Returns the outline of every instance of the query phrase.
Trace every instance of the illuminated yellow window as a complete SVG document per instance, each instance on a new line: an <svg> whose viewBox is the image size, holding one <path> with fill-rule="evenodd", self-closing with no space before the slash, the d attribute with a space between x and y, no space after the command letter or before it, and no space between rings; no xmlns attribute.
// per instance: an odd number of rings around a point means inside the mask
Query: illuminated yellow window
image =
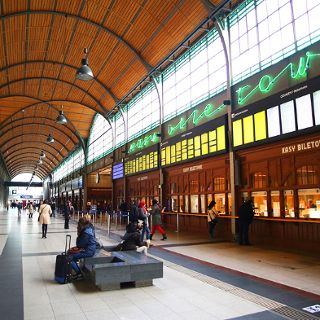
<svg viewBox="0 0 320 320"><path fill-rule="evenodd" d="M225 130L225 126L222 126L217 128L217 149L220 150L224 150L226 147Z"/></svg>
<svg viewBox="0 0 320 320"><path fill-rule="evenodd" d="M158 153L156 152L154 152L154 161L153 165L154 163L153 167L156 168L158 167Z"/></svg>
<svg viewBox="0 0 320 320"><path fill-rule="evenodd" d="M126 162L124 167L125 169L125 174L128 174L128 163Z"/></svg>
<svg viewBox="0 0 320 320"><path fill-rule="evenodd" d="M174 163L176 160L176 147L177 146L173 145L171 147L171 163Z"/></svg>
<svg viewBox="0 0 320 320"><path fill-rule="evenodd" d="M167 146L166 149L166 165L170 164L170 146Z"/></svg>
<svg viewBox="0 0 320 320"><path fill-rule="evenodd" d="M165 148L162 148L161 151L161 165L164 166L166 162L166 152Z"/></svg>
<svg viewBox="0 0 320 320"><path fill-rule="evenodd" d="M194 156L194 139L192 138L187 140L188 142L188 159L195 157Z"/></svg>
<svg viewBox="0 0 320 320"><path fill-rule="evenodd" d="M139 158L136 158L135 163L135 170L133 171L138 172L139 170Z"/></svg>
<svg viewBox="0 0 320 320"><path fill-rule="evenodd" d="M233 144L234 146L238 146L243 144L243 140L242 125L242 119L233 122Z"/></svg>
<svg viewBox="0 0 320 320"><path fill-rule="evenodd" d="M176 145L176 160L177 162L181 161L181 142L177 142Z"/></svg>
<svg viewBox="0 0 320 320"><path fill-rule="evenodd" d="M148 153L146 156L146 169L149 169L150 167L150 156Z"/></svg>
<svg viewBox="0 0 320 320"><path fill-rule="evenodd" d="M212 152L216 152L217 150L217 143L216 134L216 130L214 130L209 132L209 150L210 154Z"/></svg>
<svg viewBox="0 0 320 320"><path fill-rule="evenodd" d="M186 160L187 158L187 140L184 140L181 142L182 146L182 160Z"/></svg>
<svg viewBox="0 0 320 320"><path fill-rule="evenodd" d="M146 155L143 155L142 158L142 170L146 170L147 169L146 166Z"/></svg>
<svg viewBox="0 0 320 320"><path fill-rule="evenodd" d="M204 155L208 154L208 133L205 133L201 135L201 151L202 155Z"/></svg>
<svg viewBox="0 0 320 320"><path fill-rule="evenodd" d="M266 116L265 111L264 111L254 114L255 132L255 137L256 141L266 139L267 135L266 128Z"/></svg>
<svg viewBox="0 0 320 320"><path fill-rule="evenodd" d="M194 151L195 157L201 156L201 143L200 136L196 136L195 138L194 136L194 147L195 153Z"/></svg>
<svg viewBox="0 0 320 320"><path fill-rule="evenodd" d="M250 116L243 118L243 142L244 144L254 142L254 130L253 121L253 117L251 114Z"/></svg>

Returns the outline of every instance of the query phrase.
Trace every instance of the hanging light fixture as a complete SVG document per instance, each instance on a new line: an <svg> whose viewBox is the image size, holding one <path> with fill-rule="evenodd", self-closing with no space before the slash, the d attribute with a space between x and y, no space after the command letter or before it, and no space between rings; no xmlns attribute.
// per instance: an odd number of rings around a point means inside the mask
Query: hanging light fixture
<svg viewBox="0 0 320 320"><path fill-rule="evenodd" d="M40 159L41 157L42 159L46 157L46 156L43 150L42 150L40 155Z"/></svg>
<svg viewBox="0 0 320 320"><path fill-rule="evenodd" d="M85 80L86 81L91 80L94 78L93 73L91 69L88 65L88 58L87 56L88 52L87 48L84 48L84 57L81 61L82 66L79 68L76 74L76 78L81 80Z"/></svg>
<svg viewBox="0 0 320 320"><path fill-rule="evenodd" d="M37 162L37 164L41 165L43 163L42 159L39 159Z"/></svg>
<svg viewBox="0 0 320 320"><path fill-rule="evenodd" d="M52 135L50 133L47 138L47 142L49 143L53 143L55 141Z"/></svg>
<svg viewBox="0 0 320 320"><path fill-rule="evenodd" d="M63 112L63 111L62 109L59 113L59 115L56 119L56 122L59 124L67 124L68 121ZM62 108L63 110L63 105Z"/></svg>

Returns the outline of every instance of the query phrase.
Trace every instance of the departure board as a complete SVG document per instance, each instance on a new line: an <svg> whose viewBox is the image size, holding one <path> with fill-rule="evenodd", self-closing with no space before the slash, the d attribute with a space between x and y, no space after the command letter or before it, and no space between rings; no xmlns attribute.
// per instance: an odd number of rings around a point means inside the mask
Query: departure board
<svg viewBox="0 0 320 320"><path fill-rule="evenodd" d="M123 163L122 162L114 165L113 164L112 173L112 179L119 179L124 177L123 167Z"/></svg>
<svg viewBox="0 0 320 320"><path fill-rule="evenodd" d="M151 152L149 153L141 156L131 160L126 161L125 164L125 175L133 174L136 173L148 170L157 168L158 166L158 153L156 152Z"/></svg>
<svg viewBox="0 0 320 320"><path fill-rule="evenodd" d="M225 126L223 125L211 131L203 133L199 135L189 138L183 140L171 145L167 145L161 149L161 165L164 166L176 163L182 161L191 159L221 151L226 149L226 143Z"/></svg>

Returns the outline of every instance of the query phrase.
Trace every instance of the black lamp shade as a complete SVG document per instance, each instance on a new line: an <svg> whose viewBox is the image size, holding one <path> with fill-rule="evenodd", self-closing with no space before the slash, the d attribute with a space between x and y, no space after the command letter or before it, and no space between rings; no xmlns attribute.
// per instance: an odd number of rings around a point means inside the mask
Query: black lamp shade
<svg viewBox="0 0 320 320"><path fill-rule="evenodd" d="M68 122L66 117L64 115L63 111L61 111L60 110L59 115L56 119L56 122L59 124L67 124L67 122Z"/></svg>
<svg viewBox="0 0 320 320"><path fill-rule="evenodd" d="M93 73L91 69L88 65L88 60L87 58L83 58L81 62L82 65L78 70L76 74L76 78L81 80L85 80L86 81L91 80L94 78Z"/></svg>
<svg viewBox="0 0 320 320"><path fill-rule="evenodd" d="M53 143L54 141L54 139L52 135L50 133L49 136L47 138L47 142L49 143Z"/></svg>

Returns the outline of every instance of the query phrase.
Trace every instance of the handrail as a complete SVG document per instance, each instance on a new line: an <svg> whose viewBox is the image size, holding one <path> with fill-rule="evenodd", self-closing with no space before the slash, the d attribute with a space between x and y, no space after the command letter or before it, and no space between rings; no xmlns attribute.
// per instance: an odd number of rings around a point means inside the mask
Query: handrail
<svg viewBox="0 0 320 320"><path fill-rule="evenodd" d="M264 217L255 216L254 217L255 220L275 221L280 222L284 222L313 223L320 223L320 219L311 219L313 218L305 219L285 218ZM198 214L175 212L164 212L163 215L175 215L184 216L203 217L207 217L207 214ZM219 214L219 218L230 219L236 219L240 218L238 216L221 214L220 216Z"/></svg>

